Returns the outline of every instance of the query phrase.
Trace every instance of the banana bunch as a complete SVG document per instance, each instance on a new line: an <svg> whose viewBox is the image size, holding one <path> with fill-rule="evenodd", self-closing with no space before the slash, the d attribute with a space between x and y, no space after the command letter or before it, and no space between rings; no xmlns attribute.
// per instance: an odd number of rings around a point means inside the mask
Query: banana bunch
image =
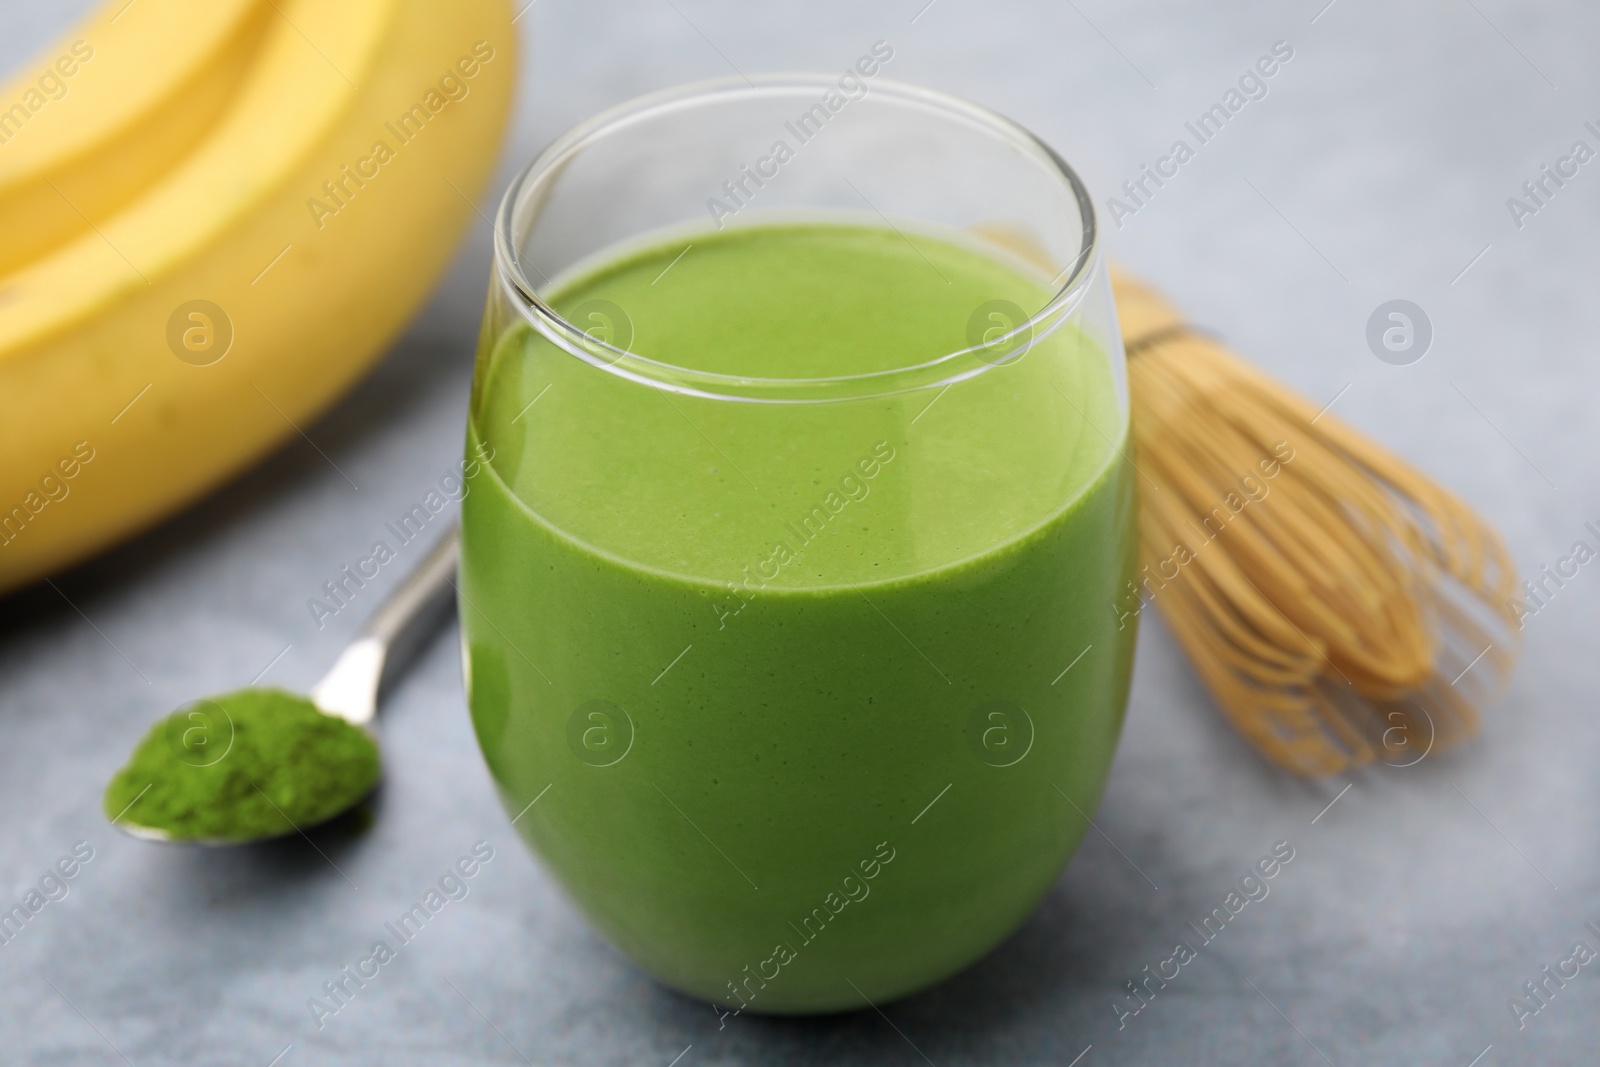
<svg viewBox="0 0 1600 1067"><path fill-rule="evenodd" d="M368 368L430 291L491 172L512 96L516 56L509 0L111 0L0 89L0 593L82 559L171 514L299 431Z"/></svg>

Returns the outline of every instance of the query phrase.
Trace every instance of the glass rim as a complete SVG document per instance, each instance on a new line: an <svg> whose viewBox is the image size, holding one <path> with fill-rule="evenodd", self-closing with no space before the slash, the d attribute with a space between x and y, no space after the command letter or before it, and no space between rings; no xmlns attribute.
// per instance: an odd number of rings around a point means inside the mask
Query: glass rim
<svg viewBox="0 0 1600 1067"><path fill-rule="evenodd" d="M538 180L559 173L569 159L591 142L652 118L708 102L818 92L833 88L838 75L826 73L779 73L702 80L644 94L597 113L558 136L515 175L502 198L492 227L497 282L506 286L527 323L566 352L594 366L645 385L703 398L791 403L861 399L950 385L1018 359L1032 344L1061 325L1089 288L1100 258L1098 225L1091 194L1077 172L1046 142L1003 114L948 93L892 79L872 79L871 94L971 124L999 135L1061 180L1077 207L1083 237L1071 262L1054 276L1060 283L1043 307L1003 335L914 364L857 374L788 378L717 373L663 362L596 338L559 314L528 280L525 261L514 232L515 214ZM1005 358L989 359L983 352L1004 348ZM962 357L975 357L978 365L961 370Z"/></svg>

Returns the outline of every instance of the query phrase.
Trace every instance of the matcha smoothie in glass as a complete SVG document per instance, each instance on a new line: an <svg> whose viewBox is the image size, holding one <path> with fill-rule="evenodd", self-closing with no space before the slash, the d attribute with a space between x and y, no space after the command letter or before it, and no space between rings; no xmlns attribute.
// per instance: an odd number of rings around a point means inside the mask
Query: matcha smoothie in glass
<svg viewBox="0 0 1600 1067"><path fill-rule="evenodd" d="M919 990L971 963L1017 929L1060 875L1099 800L1122 723L1135 633L1122 602L1137 544L1123 356L1087 191L1058 155L1000 116L944 95L885 80L883 44L844 74L714 82L649 96L602 115L555 141L511 186L497 220L495 266L475 373L467 447L480 462L463 503L460 601L469 707L486 762L518 831L597 929L660 981L733 1012L807 1013L854 1009Z"/></svg>

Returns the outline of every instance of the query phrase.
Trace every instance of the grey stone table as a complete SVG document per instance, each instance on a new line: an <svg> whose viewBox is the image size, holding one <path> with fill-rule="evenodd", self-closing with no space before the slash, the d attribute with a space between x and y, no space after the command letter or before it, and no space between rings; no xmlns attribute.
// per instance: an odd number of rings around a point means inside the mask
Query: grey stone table
<svg viewBox="0 0 1600 1067"><path fill-rule="evenodd" d="M0 605L0 906L9 907L75 846L93 856L17 938L0 946L0 1061L52 1064L729 1064L1474 1064L1595 1063L1600 975L1586 967L1519 1028L1506 1003L1600 924L1599 566L1584 566L1527 624L1525 661L1480 742L1454 755L1315 784L1285 778L1228 732L1159 623L1144 628L1125 738L1093 833L1039 912L990 957L938 988L877 1011L802 1022L742 1017L721 1028L709 1007L660 989L588 929L511 832L480 762L463 705L455 640L439 639L383 712L389 777L369 829L345 825L260 848L214 853L152 847L114 833L98 811L99 788L153 716L194 696L262 679L296 688L316 680L359 621L346 611L316 630L305 599L443 476L457 456L489 245L480 222L436 295L375 374L297 442L199 506L102 559ZM1600 516L1600 369L1593 306L1600 278L1600 163L1587 164L1532 215L1506 202L1581 139L1598 148L1600 8L1576 1L1446 0L1426 5L1349 1L979 3L975 0L742 4L726 0L541 0L520 18L526 61L520 106L498 180L567 125L638 92L737 70L841 68L879 37L895 46L891 75L952 90L1016 116L1083 169L1103 208L1279 40L1294 56L1178 174L1107 228L1111 249L1265 366L1391 445L1493 516L1526 573L1557 562ZM495 857L378 979L319 1029L306 1004L480 839ZM1169 987L1120 1030L1113 1003L1278 840L1295 848L1294 861ZM1435 332L1427 358L1406 367L1380 362L1364 340L1369 314L1393 297L1424 307ZM12 69L85 5L10 2L0 9L0 68Z"/></svg>

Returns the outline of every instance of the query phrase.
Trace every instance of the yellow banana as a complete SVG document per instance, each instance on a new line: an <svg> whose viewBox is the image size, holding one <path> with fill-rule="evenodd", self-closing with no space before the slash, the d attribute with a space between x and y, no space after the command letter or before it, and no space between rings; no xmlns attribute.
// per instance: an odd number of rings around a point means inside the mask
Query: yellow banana
<svg viewBox="0 0 1600 1067"><path fill-rule="evenodd" d="M512 94L515 46L507 0L275 0L261 40L228 106L194 147L135 199L52 251L0 278L0 592L16 587L86 556L172 513L303 427L365 369L428 293L491 170Z"/></svg>
<svg viewBox="0 0 1600 1067"><path fill-rule="evenodd" d="M144 0L130 5L124 0L96 11L42 53L35 62L0 89L0 257L0 272L12 269L90 228L88 220L101 218L133 198L189 151L229 104L261 40L271 8L264 0Z"/></svg>

